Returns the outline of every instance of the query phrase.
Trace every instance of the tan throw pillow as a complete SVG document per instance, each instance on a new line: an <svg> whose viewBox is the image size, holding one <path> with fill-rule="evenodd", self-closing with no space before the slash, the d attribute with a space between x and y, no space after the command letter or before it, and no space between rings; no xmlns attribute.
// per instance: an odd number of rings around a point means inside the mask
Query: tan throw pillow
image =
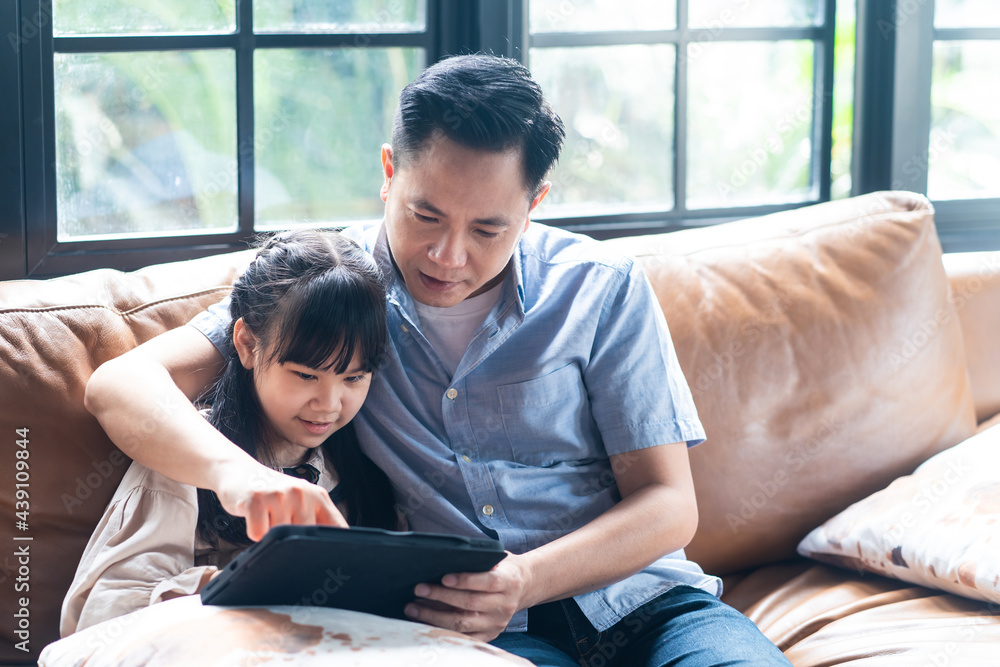
<svg viewBox="0 0 1000 667"><path fill-rule="evenodd" d="M1000 428L998 424L925 461L913 474L898 478L886 488L854 504L811 532L798 546L799 553L809 558L951 592L973 599L1000 602Z"/></svg>

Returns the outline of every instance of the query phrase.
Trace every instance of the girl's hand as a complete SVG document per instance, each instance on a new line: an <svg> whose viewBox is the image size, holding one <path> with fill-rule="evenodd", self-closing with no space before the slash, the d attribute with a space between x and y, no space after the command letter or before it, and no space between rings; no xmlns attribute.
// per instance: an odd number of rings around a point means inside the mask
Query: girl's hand
<svg viewBox="0 0 1000 667"><path fill-rule="evenodd" d="M495 639L506 627L513 615L521 609L530 606L526 601L527 591L531 590L531 572L526 560L521 556L508 552L507 556L490 571L482 573L449 574L443 578L442 585L420 584L415 589L418 600L406 606L405 613L409 618L447 629L454 630L483 641Z"/></svg>
<svg viewBox="0 0 1000 667"><path fill-rule="evenodd" d="M285 524L312 525L328 525L347 528L348 524L323 487L278 472L256 463L246 469L226 474L217 491L222 506L229 514L246 518L248 538L258 542L273 526Z"/></svg>

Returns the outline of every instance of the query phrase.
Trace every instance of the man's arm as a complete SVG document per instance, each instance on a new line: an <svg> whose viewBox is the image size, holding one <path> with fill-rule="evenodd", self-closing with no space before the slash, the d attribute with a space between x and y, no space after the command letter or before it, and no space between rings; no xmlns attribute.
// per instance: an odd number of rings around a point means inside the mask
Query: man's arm
<svg viewBox="0 0 1000 667"><path fill-rule="evenodd" d="M578 530L522 555L510 554L488 573L446 575L441 586L422 584L417 587L417 596L451 605L456 610L446 611L423 604L411 604L406 613L413 618L489 641L498 635L517 611L542 603L574 596L604 587L638 572L664 555L682 548L693 538L698 522L697 508L686 443L682 442L648 448L609 457L623 501Z"/></svg>
<svg viewBox="0 0 1000 667"><path fill-rule="evenodd" d="M285 523L347 525L323 488L266 468L222 435L197 412L192 401L206 391L223 370L223 356L202 333L190 326L182 326L165 333L100 366L89 380L84 399L86 408L96 416L111 439L124 453L141 464L179 482L216 491L225 510L232 514L246 517L248 536L259 540L271 526Z"/></svg>

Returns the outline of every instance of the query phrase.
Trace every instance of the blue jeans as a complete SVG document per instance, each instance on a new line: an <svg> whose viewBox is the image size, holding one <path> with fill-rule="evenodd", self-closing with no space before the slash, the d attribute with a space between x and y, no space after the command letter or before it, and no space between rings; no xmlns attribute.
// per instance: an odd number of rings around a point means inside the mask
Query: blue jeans
<svg viewBox="0 0 1000 667"><path fill-rule="evenodd" d="M687 667L751 665L781 665L789 667L790 663L748 618L710 594L695 588L681 585L646 603L603 632L597 632L572 598L543 604L529 609L527 633L505 632L490 643L544 667L659 667L668 665Z"/></svg>

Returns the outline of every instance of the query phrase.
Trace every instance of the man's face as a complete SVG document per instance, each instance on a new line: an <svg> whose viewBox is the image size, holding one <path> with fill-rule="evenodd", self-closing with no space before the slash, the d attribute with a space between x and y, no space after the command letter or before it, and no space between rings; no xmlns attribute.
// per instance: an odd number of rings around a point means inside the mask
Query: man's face
<svg viewBox="0 0 1000 667"><path fill-rule="evenodd" d="M467 148L441 135L435 135L400 169L394 169L391 147L383 146L382 157L385 179L380 193L385 205L385 222L389 246L394 260L412 297L419 302L433 307L451 307L502 282L516 245L529 223L528 215L549 190L547 182L535 200L529 202L522 175L521 154L519 149L498 153Z"/></svg>

